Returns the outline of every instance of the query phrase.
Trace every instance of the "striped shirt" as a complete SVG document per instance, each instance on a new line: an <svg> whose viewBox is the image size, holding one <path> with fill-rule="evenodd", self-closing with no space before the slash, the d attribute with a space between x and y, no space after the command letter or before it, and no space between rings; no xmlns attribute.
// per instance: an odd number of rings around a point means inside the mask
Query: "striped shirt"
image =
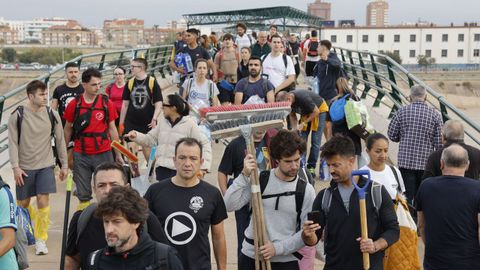
<svg viewBox="0 0 480 270"><path fill-rule="evenodd" d="M415 170L424 170L427 161L430 154L441 147L441 130L443 123L440 114L433 108L428 107L426 103L422 101L416 101L399 109L393 117L388 127L388 137L394 142L399 142L398 161L398 167L401 168Z"/></svg>

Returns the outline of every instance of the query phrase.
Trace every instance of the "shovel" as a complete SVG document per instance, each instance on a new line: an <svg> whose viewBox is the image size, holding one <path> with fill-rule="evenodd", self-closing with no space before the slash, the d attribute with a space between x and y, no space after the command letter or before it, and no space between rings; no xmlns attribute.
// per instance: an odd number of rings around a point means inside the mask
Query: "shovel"
<svg viewBox="0 0 480 270"><path fill-rule="evenodd" d="M366 205L366 190L371 182L370 171L368 170L353 170L352 173L351 181L358 193L359 201L360 214L361 226L361 235L362 239L368 239L368 228L367 224ZM355 181L353 176L364 176L368 176L367 181L363 187L359 187ZM363 269L368 270L370 267L369 253L365 252L363 254Z"/></svg>

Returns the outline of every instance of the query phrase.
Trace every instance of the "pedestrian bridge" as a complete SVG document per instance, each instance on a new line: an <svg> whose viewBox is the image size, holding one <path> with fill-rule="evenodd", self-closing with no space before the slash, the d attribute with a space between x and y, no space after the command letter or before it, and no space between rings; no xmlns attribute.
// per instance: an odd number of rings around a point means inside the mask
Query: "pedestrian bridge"
<svg viewBox="0 0 480 270"><path fill-rule="evenodd" d="M437 109L441 114L444 121L451 119L458 119L464 123L467 143L480 147L480 124L468 117L464 112L453 105L433 89L412 74L402 66L386 55L340 48L333 48L342 61L345 70L351 79L352 86L362 98L369 108L375 129L386 134L388 122L395 111L402 106L408 104L408 89L415 84L423 85L427 89L429 105ZM79 63L81 71L92 66L98 69L104 74L103 87L114 81L113 76L113 68L120 65L127 70L127 74L131 74L129 60L141 56L149 62L148 73L158 78L163 90L173 85L172 78L172 73L168 66L173 46L167 45L149 48L122 50L82 55L70 61ZM26 100L25 84L9 91L0 97L0 169L9 165L7 127L8 118L13 109ZM65 77L64 64L34 79L43 80L48 86L51 94L56 86L64 82ZM396 161L396 145L392 144L391 160Z"/></svg>

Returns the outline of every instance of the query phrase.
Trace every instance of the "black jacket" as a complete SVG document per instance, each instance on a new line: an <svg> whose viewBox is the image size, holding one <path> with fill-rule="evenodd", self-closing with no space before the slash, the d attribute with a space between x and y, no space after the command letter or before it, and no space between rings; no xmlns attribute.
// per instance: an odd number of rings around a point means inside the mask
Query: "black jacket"
<svg viewBox="0 0 480 270"><path fill-rule="evenodd" d="M320 91L319 93L321 97L328 101L333 98L337 95L336 84L336 80L341 74L341 62L335 53L331 52L330 53L327 60L319 60L316 65L314 70L314 74L318 77L319 81L319 87Z"/></svg>
<svg viewBox="0 0 480 270"><path fill-rule="evenodd" d="M363 269L362 254L359 247L359 243L356 239L361 236L360 214L358 193L355 189L350 196L349 212L347 213L336 184L333 180L331 185L332 193L331 202L327 218L322 209L322 200L325 190L322 190L317 196L313 204L313 210L318 210L321 214L320 224L323 229L326 225L325 234L325 245L326 261L325 270L346 270L359 270ZM382 186L382 204L377 215L370 193L371 187L367 187L366 202L368 230L369 238L375 240L382 238L386 240L389 246L398 241L400 231L396 215L391 198L385 188ZM370 255L370 270L379 270L383 269L383 262L384 252L382 251ZM364 178L360 178L358 185L362 187L366 181Z"/></svg>
<svg viewBox="0 0 480 270"><path fill-rule="evenodd" d="M88 260L89 261L89 269L108 270L161 270L165 269L172 270L183 270L183 266L177 255L175 249L169 246L153 241L147 233L141 233L139 241L135 247L129 251L121 253L115 253L114 248L107 247L103 249L91 253ZM94 266L90 265L93 260Z"/></svg>
<svg viewBox="0 0 480 270"><path fill-rule="evenodd" d="M427 162L424 172L423 179L431 177L441 176L442 172L440 166L441 155L444 148L449 146L453 143L457 143L467 150L470 163L468 170L465 173L465 177L473 179L480 180L480 150L476 148L466 144L463 142L447 142L443 148L437 150L430 155Z"/></svg>

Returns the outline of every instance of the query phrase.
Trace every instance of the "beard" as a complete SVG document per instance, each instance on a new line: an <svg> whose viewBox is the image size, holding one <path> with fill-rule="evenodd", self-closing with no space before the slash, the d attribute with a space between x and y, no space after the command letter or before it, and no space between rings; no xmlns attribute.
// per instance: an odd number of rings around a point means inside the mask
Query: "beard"
<svg viewBox="0 0 480 270"><path fill-rule="evenodd" d="M286 171L282 170L279 166L278 168L283 175L289 177L296 177L298 173L299 169L292 169L288 171Z"/></svg>
<svg viewBox="0 0 480 270"><path fill-rule="evenodd" d="M249 70L249 75L254 78L257 78L260 74L260 72L255 70Z"/></svg>
<svg viewBox="0 0 480 270"><path fill-rule="evenodd" d="M117 239L115 240L111 240L107 237L106 236L106 241L108 246L114 248L120 248L124 246L130 239L130 235L129 237L125 239L121 239L117 237Z"/></svg>

